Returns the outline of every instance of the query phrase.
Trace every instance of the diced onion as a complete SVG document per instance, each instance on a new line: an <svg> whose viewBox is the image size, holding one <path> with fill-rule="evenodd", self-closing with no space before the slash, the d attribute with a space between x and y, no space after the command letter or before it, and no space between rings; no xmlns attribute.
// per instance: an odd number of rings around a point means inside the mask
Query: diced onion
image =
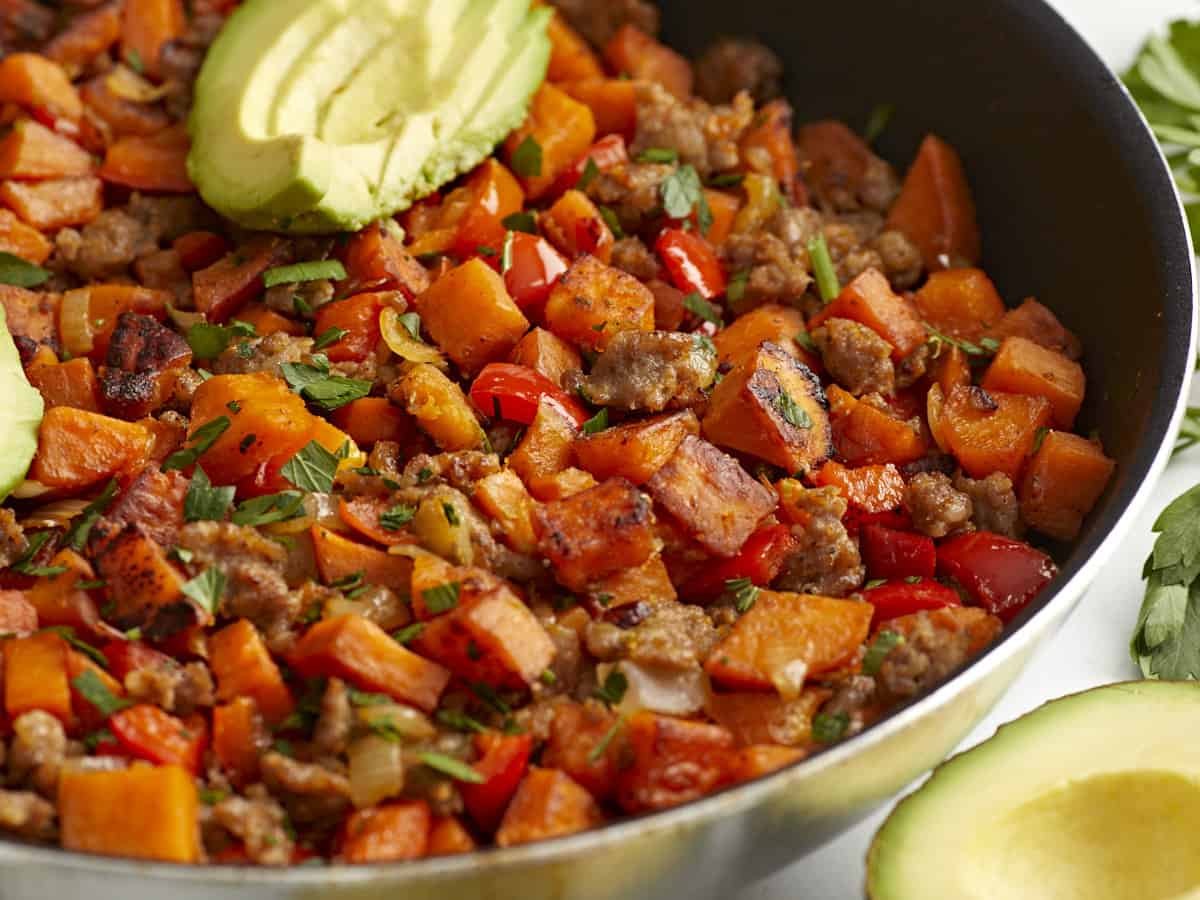
<svg viewBox="0 0 1200 900"><path fill-rule="evenodd" d="M799 697L803 689L808 669L807 662L801 658L796 658L770 669L769 676L776 689L782 698L786 700L793 700Z"/></svg>
<svg viewBox="0 0 1200 900"><path fill-rule="evenodd" d="M161 86L156 86L123 64L118 64L105 79L105 85L111 93L127 101L142 104L154 103L178 89L178 84L170 81L164 82Z"/></svg>
<svg viewBox="0 0 1200 900"><path fill-rule="evenodd" d="M208 320L203 313L186 311L178 309L168 302L167 307L167 315L176 326L185 331L194 325L204 323Z"/></svg>
<svg viewBox="0 0 1200 900"><path fill-rule="evenodd" d="M89 504L88 500L74 498L57 500L33 510L20 524L26 529L35 528L55 528L64 527L85 510Z"/></svg>
<svg viewBox="0 0 1200 900"><path fill-rule="evenodd" d="M404 786L404 772L402 746L398 743L373 735L357 739L348 749L350 793L352 804L359 809L370 807L401 792Z"/></svg>
<svg viewBox="0 0 1200 900"><path fill-rule="evenodd" d="M414 339L400 319L400 314L395 308L387 307L380 313L380 325L382 337L391 351L401 358L409 362L429 364L445 368L446 362L442 354L434 347Z"/></svg>
<svg viewBox="0 0 1200 900"><path fill-rule="evenodd" d="M15 499L33 499L52 492L52 488L34 480L26 479L12 491L10 496Z"/></svg>
<svg viewBox="0 0 1200 900"><path fill-rule="evenodd" d="M935 383L930 389L927 396L927 420L930 427L930 432L940 450L944 453L949 453L950 449L946 442L942 427L945 397L940 385Z"/></svg>
<svg viewBox="0 0 1200 900"><path fill-rule="evenodd" d="M359 723L367 728L384 728L405 741L413 742L433 739L437 734L436 729L428 717L418 710L405 705L385 703L360 707L356 710Z"/></svg>
<svg viewBox="0 0 1200 900"><path fill-rule="evenodd" d="M90 353L94 346L94 334L89 316L91 293L87 288L68 291L62 296L60 307L60 335L64 349L74 356L82 356Z"/></svg>
<svg viewBox="0 0 1200 900"><path fill-rule="evenodd" d="M707 674L700 668L679 670L654 667L623 660L608 671L620 671L627 679L627 688L618 708L619 712L628 715L644 710L667 715L688 715L703 709L707 703L711 690ZM602 684L608 674L601 665L596 672Z"/></svg>
<svg viewBox="0 0 1200 900"><path fill-rule="evenodd" d="M437 555L458 565L472 565L474 561L474 551L466 521L467 512L447 495L428 497L422 500L412 521L412 530L422 545ZM446 513L447 505L455 510L457 525L450 522Z"/></svg>

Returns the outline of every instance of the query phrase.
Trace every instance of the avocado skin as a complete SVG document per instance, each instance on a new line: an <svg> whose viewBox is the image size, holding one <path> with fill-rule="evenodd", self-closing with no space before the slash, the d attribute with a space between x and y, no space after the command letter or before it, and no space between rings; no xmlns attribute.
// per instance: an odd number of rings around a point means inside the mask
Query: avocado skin
<svg viewBox="0 0 1200 900"><path fill-rule="evenodd" d="M249 229L300 234L325 234L356 230L402 210L482 162L525 117L531 97L545 77L551 50L546 31L551 9L529 7L529 0L302 0L285 4L275 0L248 0L232 15L209 51L195 86L195 100L189 123L192 140L188 171L202 198L224 216ZM357 104L350 113L369 132L373 123L399 121L400 126L376 135L321 135L341 94L363 87L371 105ZM394 45L367 45L390 21ZM293 104L309 121L279 115L280 102ZM390 53L398 65L371 72L372 62ZM322 79L321 65L350 69ZM322 48L331 44L342 52L321 57Z"/></svg>
<svg viewBox="0 0 1200 900"><path fill-rule="evenodd" d="M0 500L5 499L23 481L37 449L39 428L44 410L44 403L41 395L26 379L17 348L7 327L5 309L0 304L0 395L5 399L0 408Z"/></svg>

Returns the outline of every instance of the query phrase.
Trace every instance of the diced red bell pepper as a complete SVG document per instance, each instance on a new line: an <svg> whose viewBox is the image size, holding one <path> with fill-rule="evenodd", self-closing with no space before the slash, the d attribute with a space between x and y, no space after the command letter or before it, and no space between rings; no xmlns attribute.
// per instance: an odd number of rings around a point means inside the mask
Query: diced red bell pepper
<svg viewBox="0 0 1200 900"><path fill-rule="evenodd" d="M531 368L511 363L490 363L484 367L471 386L470 399L484 415L497 417L527 425L533 422L541 398L546 397L562 409L579 426L590 418L588 412L552 381Z"/></svg>
<svg viewBox="0 0 1200 900"><path fill-rule="evenodd" d="M727 283L722 266L713 249L704 239L694 232L676 228L662 230L655 246L656 251L666 267L671 280L675 287L686 293L697 293L705 299L712 299L725 294Z"/></svg>
<svg viewBox="0 0 1200 900"><path fill-rule="evenodd" d="M876 524L902 531L912 531L914 527L911 518L905 510L892 510L876 513L869 513L850 506L843 519L843 524L851 538L858 538L861 528L869 524Z"/></svg>
<svg viewBox="0 0 1200 900"><path fill-rule="evenodd" d="M122 684L130 672L143 669L160 669L173 667L178 664L170 657L154 649L139 641L115 640L103 646L101 651L107 660L109 672Z"/></svg>
<svg viewBox="0 0 1200 900"><path fill-rule="evenodd" d="M748 537L737 555L732 558L711 563L702 573L687 583L681 593L686 597L704 598L719 596L725 589L727 581L746 578L758 586L767 586L777 576L785 560L797 544L788 525L776 524L761 527Z"/></svg>
<svg viewBox="0 0 1200 900"><path fill-rule="evenodd" d="M194 272L211 266L223 257L230 249L224 237L213 232L201 231L194 231L182 235L173 242L173 249L178 253L180 262L184 269L189 272Z"/></svg>
<svg viewBox="0 0 1200 900"><path fill-rule="evenodd" d="M345 330L347 334L322 349L329 360L361 362L373 354L381 339L380 316L386 301L386 295L379 293L363 293L322 305L318 311L314 326L314 335L320 337L334 328Z"/></svg>
<svg viewBox="0 0 1200 900"><path fill-rule="evenodd" d="M179 765L196 775L200 772L208 731L201 716L196 716L186 722L165 712L157 706L141 704L116 712L109 720L109 728L123 750L132 756L161 765Z"/></svg>
<svg viewBox="0 0 1200 900"><path fill-rule="evenodd" d="M880 524L863 524L860 531L860 551L869 577L875 579L901 579L911 577L933 578L936 570L937 556L934 541L930 538L914 532L896 530Z"/></svg>
<svg viewBox="0 0 1200 900"><path fill-rule="evenodd" d="M937 550L939 575L955 579L979 606L1006 622L1014 618L1043 587L1056 576L1058 569L1050 557L1026 543L988 532L976 532L949 539L942 543Z"/></svg>
<svg viewBox="0 0 1200 900"><path fill-rule="evenodd" d="M557 196L576 187L586 171L589 158L600 172L605 172L621 164L628 162L628 154L624 137L618 134L613 134L605 137L595 143L579 160L560 176L551 192L551 196Z"/></svg>
<svg viewBox="0 0 1200 900"><path fill-rule="evenodd" d="M473 820L482 830L491 833L498 827L506 809L527 770L533 741L530 734L509 735L487 732L476 736L476 746L483 756L473 767L484 779L483 783L473 784L464 783L459 786L467 811Z"/></svg>
<svg viewBox="0 0 1200 900"><path fill-rule="evenodd" d="M959 596L952 588L932 580L923 580L915 583L910 583L903 581L887 583L863 592L864 598L875 607L874 624L918 612L962 605Z"/></svg>
<svg viewBox="0 0 1200 900"><path fill-rule="evenodd" d="M523 232L514 232L512 236L511 265L504 275L505 285L514 302L523 309L544 304L553 288L569 267L569 262L545 238Z"/></svg>

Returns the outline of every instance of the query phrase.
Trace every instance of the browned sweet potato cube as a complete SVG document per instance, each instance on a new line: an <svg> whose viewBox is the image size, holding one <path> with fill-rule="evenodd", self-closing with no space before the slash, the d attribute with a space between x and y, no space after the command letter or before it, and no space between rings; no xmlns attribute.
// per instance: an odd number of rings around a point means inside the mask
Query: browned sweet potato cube
<svg viewBox="0 0 1200 900"><path fill-rule="evenodd" d="M653 331L654 327L654 294L636 278L618 269L605 265L593 256L584 256L577 260L555 286L547 302L545 318L547 328L560 338L582 348L603 350L615 334L627 330Z"/></svg>

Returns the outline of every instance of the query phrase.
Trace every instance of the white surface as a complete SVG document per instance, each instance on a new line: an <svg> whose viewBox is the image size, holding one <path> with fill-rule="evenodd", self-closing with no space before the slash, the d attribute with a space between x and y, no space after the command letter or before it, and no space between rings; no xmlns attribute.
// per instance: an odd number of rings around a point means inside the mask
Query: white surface
<svg viewBox="0 0 1200 900"><path fill-rule="evenodd" d="M1138 674L1127 653L1128 640L1142 600L1141 568L1152 545L1151 525L1163 507L1180 493L1200 481L1200 452L1200 448L1172 463L1120 554L1112 559L1060 633L1043 646L1028 669L994 711L964 742L964 748L994 733L996 727L1053 698L1101 684L1132 678ZM744 891L736 900L860 900L864 895L864 859L870 840L886 815L886 809L819 851L772 878ZM1124 68L1149 31L1176 16L1200 17L1200 0L1050 0L1092 43L1111 66Z"/></svg>

